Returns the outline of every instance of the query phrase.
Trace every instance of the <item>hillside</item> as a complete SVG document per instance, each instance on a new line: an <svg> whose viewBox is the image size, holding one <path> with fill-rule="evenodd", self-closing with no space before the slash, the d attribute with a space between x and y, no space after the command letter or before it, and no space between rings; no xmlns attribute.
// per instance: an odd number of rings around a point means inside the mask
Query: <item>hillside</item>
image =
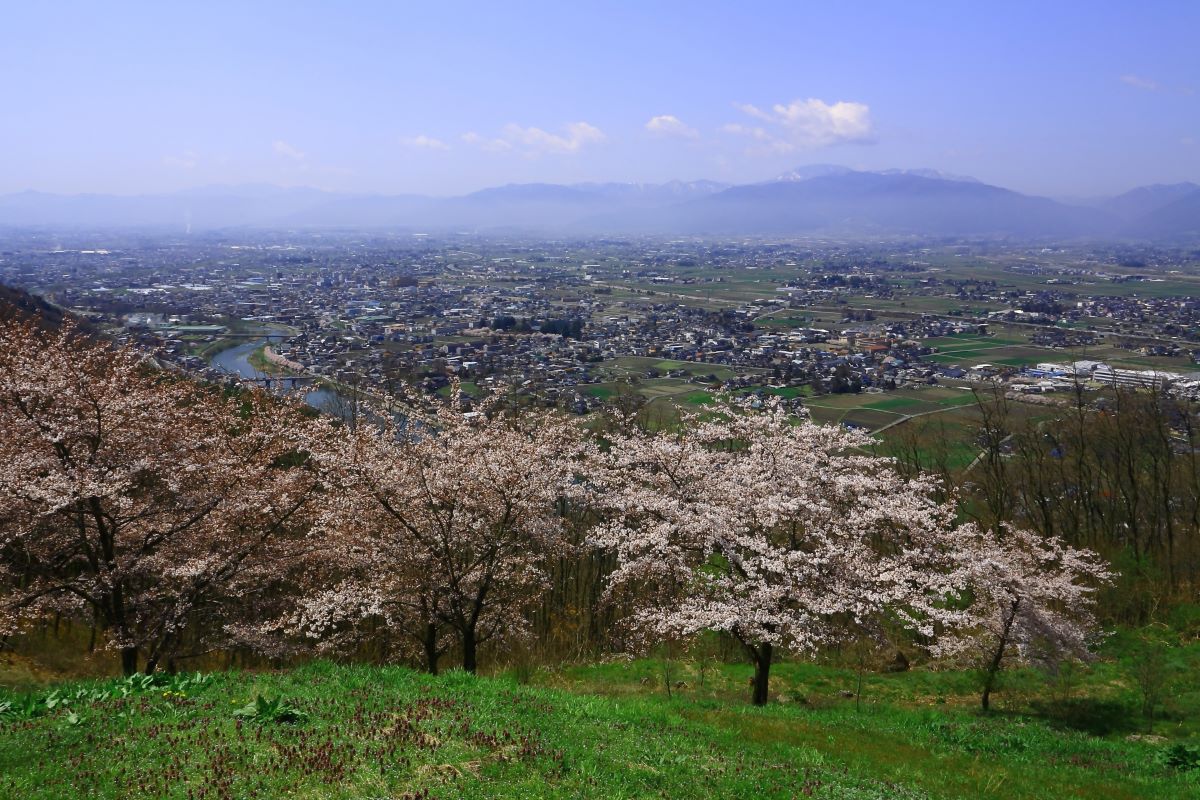
<svg viewBox="0 0 1200 800"><path fill-rule="evenodd" d="M38 325L50 328L57 328L61 326L66 317L62 310L41 299L22 290L0 284L0 322L11 319L34 320Z"/></svg>
<svg viewBox="0 0 1200 800"><path fill-rule="evenodd" d="M1100 204L1101 208L1126 221L1134 221L1152 214L1182 198L1200 191L1200 185L1188 182L1173 184L1161 184L1139 187L1104 201Z"/></svg>
<svg viewBox="0 0 1200 800"><path fill-rule="evenodd" d="M54 693L14 698L0 720L0 796L16 798L273 798L285 796L312 798L619 798L939 798L1194 798L1199 772L1171 765L1171 753L1191 753L1146 740L1104 739L1046 720L1005 714L984 719L955 705L966 676L919 672L870 679L861 712L838 689L853 684L853 672L797 665L778 671L779 701L759 710L746 707L729 696L749 673L739 667L710 668L704 679L674 665L684 684L668 699L660 690L661 663L634 662L533 674L533 685L519 685L511 677L477 678L458 671L436 678L399 668L341 667L320 663L286 672L167 676L60 686Z"/></svg>
<svg viewBox="0 0 1200 800"><path fill-rule="evenodd" d="M1130 234L1139 238L1162 239L1184 239L1200 237L1200 186L1148 213L1131 224Z"/></svg>

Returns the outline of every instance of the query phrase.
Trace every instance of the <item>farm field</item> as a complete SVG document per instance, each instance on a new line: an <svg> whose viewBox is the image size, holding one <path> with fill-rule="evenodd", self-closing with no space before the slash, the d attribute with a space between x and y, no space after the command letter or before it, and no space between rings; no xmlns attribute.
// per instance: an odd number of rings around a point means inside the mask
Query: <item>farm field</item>
<svg viewBox="0 0 1200 800"><path fill-rule="evenodd" d="M950 365L972 366L984 363L1017 367L1031 365L1052 359L1051 355L1062 352L1027 344L1024 339L994 336L960 335L951 337L940 337L924 340L924 344L938 349L937 353L927 357L930 361Z"/></svg>
<svg viewBox="0 0 1200 800"><path fill-rule="evenodd" d="M881 394L871 393L823 395L805 401L805 405L818 421L835 423L848 422L862 426L865 420L872 420L876 423L868 426L874 429L915 415L940 414L975 403L974 396L969 390L943 386L925 388L903 388Z"/></svg>
<svg viewBox="0 0 1200 800"><path fill-rule="evenodd" d="M634 375L645 378L649 371L655 370L663 374L669 371L680 370L689 375L703 376L712 375L721 381L737 374L751 374L766 371L749 368L739 368L737 372L727 366L654 357L627 356L606 361L602 369L615 377L623 377Z"/></svg>
<svg viewBox="0 0 1200 800"><path fill-rule="evenodd" d="M1008 366L1028 366L1045 362L1061 363L1079 360L1103 361L1117 368L1140 369L1155 369L1171 371L1193 371L1196 367L1185 357L1153 357L1141 356L1132 350L1105 343L1083 348L1056 349L1029 344L1027 338L1010 329L993 336L961 335L926 339L924 343L940 351L927 359L938 363L971 366L985 363Z"/></svg>

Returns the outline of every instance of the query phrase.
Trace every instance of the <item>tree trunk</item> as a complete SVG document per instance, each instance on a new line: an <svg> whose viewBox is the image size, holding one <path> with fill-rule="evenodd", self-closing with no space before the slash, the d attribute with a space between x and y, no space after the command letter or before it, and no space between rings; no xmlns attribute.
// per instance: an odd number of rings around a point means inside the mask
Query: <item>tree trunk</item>
<svg viewBox="0 0 1200 800"><path fill-rule="evenodd" d="M129 676L138 672L138 647L125 647L121 649L121 660L123 675Z"/></svg>
<svg viewBox="0 0 1200 800"><path fill-rule="evenodd" d="M990 695L994 687L996 677L999 671L1013 624L1021 601L1017 599L1012 603L1009 615L1006 620L995 652L986 670L981 701L982 710L986 713L990 708Z"/></svg>
<svg viewBox="0 0 1200 800"><path fill-rule="evenodd" d="M773 646L769 643L762 643L755 651L755 670L752 703L757 706L761 706L767 703L769 692L769 674L773 651Z"/></svg>
<svg viewBox="0 0 1200 800"><path fill-rule="evenodd" d="M981 697L981 704L983 712L987 713L990 709L990 694L992 690L995 676L995 672L989 670L985 679L983 691Z"/></svg>
<svg viewBox="0 0 1200 800"><path fill-rule="evenodd" d="M463 631L463 668L466 672L474 674L476 672L477 660L477 644L475 628L472 626Z"/></svg>
<svg viewBox="0 0 1200 800"><path fill-rule="evenodd" d="M427 671L432 675L438 675L438 663L440 656L437 646L437 626L433 623L427 624L423 642L425 653Z"/></svg>

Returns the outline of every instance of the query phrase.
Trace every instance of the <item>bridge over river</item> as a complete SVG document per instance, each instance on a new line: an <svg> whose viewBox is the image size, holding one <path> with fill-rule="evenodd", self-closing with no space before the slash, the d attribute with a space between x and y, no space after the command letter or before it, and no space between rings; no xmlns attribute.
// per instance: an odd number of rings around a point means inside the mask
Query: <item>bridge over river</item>
<svg viewBox="0 0 1200 800"><path fill-rule="evenodd" d="M270 338L261 336L243 344L221 351L212 358L211 364L214 368L236 376L244 383L262 386L270 391L285 393L291 391L308 389L304 394L305 402L316 409L325 409L335 402L337 395L328 389L318 386L316 377L305 375L292 376L288 375L274 376L264 374L249 363L249 357L258 349L269 343Z"/></svg>
<svg viewBox="0 0 1200 800"><path fill-rule="evenodd" d="M283 389L293 389L315 383L317 379L312 376L291 375L265 376L260 375L253 377L243 376L239 378L240 383L258 385L270 389L276 388Z"/></svg>

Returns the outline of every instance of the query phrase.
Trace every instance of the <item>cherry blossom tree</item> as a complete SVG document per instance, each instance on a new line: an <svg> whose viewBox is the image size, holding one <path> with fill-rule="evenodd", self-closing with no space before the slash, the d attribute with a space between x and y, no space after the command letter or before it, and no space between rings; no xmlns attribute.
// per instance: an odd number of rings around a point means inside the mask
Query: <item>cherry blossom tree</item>
<svg viewBox="0 0 1200 800"><path fill-rule="evenodd" d="M219 390L149 366L137 352L76 336L70 327L52 336L16 322L0 325L0 626L10 631L52 612L101 626L120 655L125 673L137 671L140 654L148 672L189 647L204 648L237 642L239 630L248 630L247 617L279 602L281 589L303 572L302 561L311 551L301 536L319 481L304 455L325 426L260 393L228 398Z"/></svg>
<svg viewBox="0 0 1200 800"><path fill-rule="evenodd" d="M547 589L546 559L566 553L562 502L575 491L574 471L587 446L578 428L553 412L505 413L497 397L484 402L480 410L463 412L457 403L436 404L413 413L425 401L410 398L404 426L380 429L365 425L343 437L337 449L320 456L339 489L325 497L320 527L326 536L339 538L355 556L346 573L353 577L336 596L327 594L296 622L315 631L328 613L348 619L362 611L397 626L422 648L427 668L433 672L448 643L443 633L448 629L461 646L463 669L476 670L479 646L491 640L521 638L529 634L528 616Z"/></svg>
<svg viewBox="0 0 1200 800"><path fill-rule="evenodd" d="M902 479L888 461L862 453L871 442L865 434L799 421L776 405L760 413L734 413L719 421L688 417L681 431L655 434L637 431L614 436L598 493L606 519L594 532L595 543L616 553L619 565L613 575L611 592L633 602L632 626L652 637L681 638L706 630L724 631L742 644L755 666L753 703L766 703L771 660L781 646L802 652L879 629L884 615L927 637L964 616L945 601L957 591L952 539L954 507L932 500L934 486L924 478Z"/></svg>
<svg viewBox="0 0 1200 800"><path fill-rule="evenodd" d="M963 582L965 595L971 599L967 616L932 648L936 654L947 657L968 654L982 662L981 708L986 712L990 707L990 695L1007 660L1034 661L1064 656L1086 658L1096 635L1095 596L1097 589L1111 582L1114 575L1094 552L1070 547L1057 538L1007 526L994 530L982 529L972 524L960 527L956 537L958 566L955 579Z"/></svg>
<svg viewBox="0 0 1200 800"><path fill-rule="evenodd" d="M455 642L448 622L449 608L436 571L432 570L428 552L414 545L408 529L388 510L393 503L407 511L406 500L398 499L396 487L407 476L395 427L383 430L367 425L345 429L313 457L333 489L320 500L318 519L311 534L329 546L331 557L312 575L307 592L279 618L264 626L264 631L300 638L303 647L313 647L320 653L343 653L380 637L377 630L382 626L387 646L383 658L396 657L421 661L429 673L438 674L440 660ZM487 639L491 626L485 621L481 625Z"/></svg>

